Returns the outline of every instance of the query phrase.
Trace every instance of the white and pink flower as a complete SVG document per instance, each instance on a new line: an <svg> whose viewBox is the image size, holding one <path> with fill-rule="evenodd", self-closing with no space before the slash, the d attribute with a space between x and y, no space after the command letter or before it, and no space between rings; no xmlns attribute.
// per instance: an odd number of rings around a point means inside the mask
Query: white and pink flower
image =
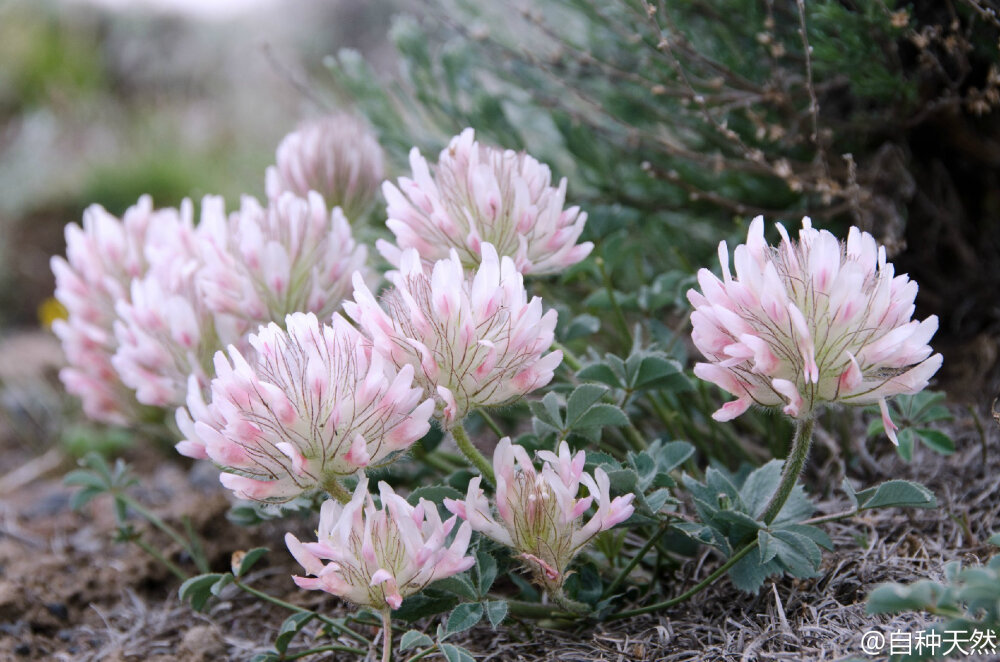
<svg viewBox="0 0 1000 662"><path fill-rule="evenodd" d="M342 208L348 219L354 221L372 207L384 176L382 150L370 128L352 114L340 113L307 123L283 139L276 151L276 164L266 170L266 189L268 197L275 200L287 191L305 199L311 190L320 193L329 206Z"/></svg>
<svg viewBox="0 0 1000 662"><path fill-rule="evenodd" d="M397 368L368 346L356 330L337 314L330 325L321 325L314 314L297 313L286 317L286 331L273 322L248 338L253 351L247 355L230 345L228 359L222 351L215 355L215 377L211 383L211 401L206 403L194 382L189 393L187 409L178 410L177 423L187 438L176 447L184 455L210 458L224 470L219 480L243 499L283 502L314 488L337 488L330 483L368 468L384 464L427 433L435 402L424 397L422 389L413 387L413 367Z"/></svg>
<svg viewBox="0 0 1000 662"><path fill-rule="evenodd" d="M198 274L202 264L198 249L203 239L193 220L193 205L186 199L181 207L177 222L159 232L160 240L148 239L145 249L149 269L141 276L131 280L128 296L119 298L115 308L118 319L113 323L117 347L111 362L124 384L135 391L135 397L142 404L163 407L183 406L188 389L189 377L193 376L201 387L207 386L213 353L219 348L239 339L242 327L234 318L217 314L208 307L201 292ZM224 204L221 198L206 195L202 203L201 212L203 221L224 214Z"/></svg>
<svg viewBox="0 0 1000 662"><path fill-rule="evenodd" d="M448 259L439 260L428 270L414 249L409 249L400 255L399 271L389 274L393 286L384 293L381 307L359 274L354 277L354 301L345 302L344 310L370 339L375 351L384 355L399 369L412 365L417 383L438 402L438 416L446 429L461 421L472 408L503 405L548 383L563 357L560 351L545 354L553 342L557 314L553 309L543 313L541 298L535 297L528 301L521 276L510 257L499 258L491 243L482 244L482 263L474 273L468 276L455 249Z"/></svg>
<svg viewBox="0 0 1000 662"><path fill-rule="evenodd" d="M422 498L415 508L383 482L379 483L381 509L377 508L367 490L368 479L361 479L350 502L343 504L328 499L322 506L316 542L301 543L291 532L284 537L289 550L310 577L293 576L295 583L303 589L326 591L356 605L382 610L399 608L404 598L418 592L432 582L463 572L474 565L474 559L466 554L471 536L469 523L462 523L449 546L446 540L456 522L456 516L442 521L434 504Z"/></svg>
<svg viewBox="0 0 1000 662"><path fill-rule="evenodd" d="M55 257L50 261L56 278L55 296L67 310L67 319L53 322L53 330L61 340L68 365L59 374L68 392L81 398L85 414L92 419L108 423L127 424L139 419L139 407L132 388L124 384L111 360L120 347L115 332L118 306L131 300L133 279L142 279L150 269L150 260L158 261L163 252L171 250L184 224L177 209L154 209L150 196L144 196L118 220L98 205L92 205L83 214L83 225L69 224L66 228L67 258Z"/></svg>
<svg viewBox="0 0 1000 662"><path fill-rule="evenodd" d="M388 227L395 234L396 245L381 240L377 245L381 253L396 267L400 264L403 250L414 248L428 263L447 258L452 250L456 251L464 267L471 270L481 264L483 243L492 243L500 255L511 257L520 273L535 275L557 273L585 258L593 248L592 242L576 244L586 222L586 214L577 207L565 208L566 179L553 188L550 169L526 153L481 146L476 140L473 129L466 129L441 152L433 170L415 147L409 155L413 178L401 177L397 186L387 181L383 186L383 193L388 203Z"/></svg>
<svg viewBox="0 0 1000 662"><path fill-rule="evenodd" d="M201 247L203 262L199 275L201 292L209 308L216 312L243 319L249 331L272 321L281 321L292 312L311 312L327 320L351 291L351 277L356 270L366 274L366 248L354 242L349 224L339 207L329 211L320 194L312 190L301 197L287 192L274 197L265 208L253 197L244 197L240 209L227 218L222 213L202 220L199 230L207 239Z"/></svg>
<svg viewBox="0 0 1000 662"><path fill-rule="evenodd" d="M595 535L628 519L634 511L632 494L610 498L609 477L598 467L592 476L584 471L586 456L584 450L572 455L567 442L561 442L557 453L545 451L537 453L544 466L539 473L524 448L505 438L501 439L494 453L493 463L496 479L495 516L480 485L481 477L472 478L465 501L445 499L444 506L471 525L472 529L517 551L539 584L556 593L560 592L570 562ZM588 496L580 498L580 485L587 487ZM583 517L593 505L597 511L588 518Z"/></svg>
<svg viewBox="0 0 1000 662"><path fill-rule="evenodd" d="M927 344L939 326L935 315L920 322L912 320L918 286L905 275L898 276L871 235L852 227L844 244L830 233L814 229L806 217L797 242L792 241L781 224L776 224L783 241L774 249L765 243L762 217L755 218L751 223L746 244L737 246L733 253L734 275L730 270L728 250L725 241L718 246L723 277L722 281L704 268L698 274L701 291L691 289L687 295L694 308L692 340L708 361L695 365L695 374L738 397L713 414L715 420L727 421L745 412L751 405L780 406L791 418L809 418L822 403L879 404L888 436L895 442L895 426L887 414L886 397L915 393L925 388L943 361Z"/></svg>

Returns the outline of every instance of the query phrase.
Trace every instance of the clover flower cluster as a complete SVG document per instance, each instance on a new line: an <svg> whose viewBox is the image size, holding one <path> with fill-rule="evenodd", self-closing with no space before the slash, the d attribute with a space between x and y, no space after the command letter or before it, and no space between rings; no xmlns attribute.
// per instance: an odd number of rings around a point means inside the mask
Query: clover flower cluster
<svg viewBox="0 0 1000 662"><path fill-rule="evenodd" d="M381 610L398 608L404 598L418 592L432 582L465 571L474 565L474 559L466 554L471 536L470 524L462 523L450 545L446 545L446 539L456 523L456 516L442 521L434 504L422 498L414 508L384 482L378 483L382 508L376 508L367 488L367 480L362 478L349 502L344 505L330 499L322 505L316 543L303 543L290 533L286 534L286 544L293 555L311 577L294 577L295 583L303 589L325 591L360 606L368 606Z"/></svg>
<svg viewBox="0 0 1000 662"><path fill-rule="evenodd" d="M416 148L409 153L413 178L401 177L397 186L387 182L383 185L383 193L388 203L388 227L395 235L396 245L382 241L378 243L379 250L388 261L398 266L406 249L415 248L422 258L431 262L449 257L452 250L456 251L464 267L472 268L481 262L483 244L491 243L500 255L511 257L520 273L535 275L557 273L585 258L593 248L592 242L576 244L588 216L577 207L565 208L566 180L562 179L557 187L551 186L551 170L527 154L479 145L471 128L453 138L432 170Z"/></svg>
<svg viewBox="0 0 1000 662"><path fill-rule="evenodd" d="M437 398L439 417L446 429L461 420L474 408L501 405L547 384L562 359L561 350L544 354L552 344L557 313L553 310L543 313L541 299L534 297L528 301L521 276L510 257L499 258L492 244L483 243L480 268L467 275L454 248L449 258L436 261L428 271L415 250L409 249L401 253L399 271L391 275L393 286L384 294L382 307L360 277L355 275L354 301L345 303L345 311L369 337L374 347L399 368L411 364L427 395Z"/></svg>
<svg viewBox="0 0 1000 662"><path fill-rule="evenodd" d="M493 516L478 476L470 482L465 500L444 499L446 508L492 540L517 550L539 585L556 594L561 591L570 562L595 535L628 519L634 511L632 494L611 498L609 492L609 478L601 468L595 469L593 476L583 471L587 455L583 450L571 455L567 442L561 442L557 454L546 450L537 454L544 461L542 470L537 472L525 449L505 437L497 445L493 461L496 478L495 508L497 517ZM597 511L584 523L583 516L593 504ZM580 485L586 486L589 495L579 499Z"/></svg>
<svg viewBox="0 0 1000 662"><path fill-rule="evenodd" d="M81 399L84 412L90 419L123 425L136 416L138 407L132 390L123 383L112 363L119 344L114 331L118 303L130 301L132 280L144 276L149 267L146 251L147 235L156 234L156 239L147 243L160 246L174 235L173 229L180 223L176 210L154 210L151 198L143 196L136 205L129 208L120 221L98 205L93 205L84 212L82 225L68 224L65 231L67 247L66 257L53 256L51 264L56 280L55 296L67 310L67 318L54 321L52 328L61 341L68 365L60 371L60 377L69 392Z"/></svg>
<svg viewBox="0 0 1000 662"><path fill-rule="evenodd" d="M202 223L207 239L204 249L204 264L199 275L207 304L212 310L244 319L249 330L279 319L292 312L311 312L326 320L350 293L352 274L357 271L367 275L367 249L354 241L347 218L338 206L329 212L321 194L311 190L302 197L286 192L276 197L265 207L252 197L244 197L239 211L227 219L220 214Z"/></svg>
<svg viewBox="0 0 1000 662"><path fill-rule="evenodd" d="M216 378L211 382L211 401L206 406L198 389L190 389L187 409L178 409L178 425L188 438L177 446L181 453L194 457L209 457L223 469L222 483L241 497L263 501L284 501L380 463L397 451L407 448L427 433L434 400L422 398L422 389L412 388L413 368L408 365L399 370L361 342L360 334L338 314L331 324L320 324L315 314L298 313L288 316L284 330L274 322L248 338L253 351L246 358L236 347L230 346L228 359L221 351L215 357Z"/></svg>
<svg viewBox="0 0 1000 662"><path fill-rule="evenodd" d="M287 192L305 198L312 190L322 195L330 206L341 207L349 220L357 220L371 208L383 177L383 151L369 127L352 114L340 113L307 123L283 139L276 152L276 165L268 168L266 174L266 191L269 198L275 199Z"/></svg>
<svg viewBox="0 0 1000 662"><path fill-rule="evenodd" d="M762 217L755 218L750 225L747 241L733 250L734 275L730 270L728 249L724 241L719 246L722 280L704 268L697 273L701 291L691 289L687 295L694 308L692 339L707 361L696 365L695 374L738 397L712 415L721 422L739 416L753 404L781 407L791 418L810 418L817 407L827 402L854 405L879 404L889 438L895 442L895 426L889 417L885 398L922 391L943 361L927 344L939 325L935 315L920 322L912 320L917 284L904 275L896 275L884 252L871 235L852 227L844 244L830 233L814 229L806 217L797 242L791 240L781 224L776 224L782 239L777 249L765 244Z"/></svg>
<svg viewBox="0 0 1000 662"><path fill-rule="evenodd" d="M146 195L119 220L96 205L86 211L82 228L72 223L66 228L67 258L53 257L52 266L56 276L56 297L67 309L67 318L52 324L64 347L68 366L60 373L67 390L81 398L85 413L94 420L123 425L142 419L140 404L166 408L184 406L190 388L205 389L209 384L215 352L232 343L246 351L247 336L261 325L283 320L291 312L314 312L327 319L349 293L354 272L366 273L366 248L355 243L347 220L340 208L329 209L320 193L305 190L301 195L277 192L265 207L252 198L244 198L241 208L227 217L223 199L207 195L201 203L200 223L194 224L194 205L186 200L179 209L155 209ZM365 198L356 179L332 181L326 192L334 198L350 192L355 203ZM326 142L322 148L345 151L352 145ZM377 184L369 183L369 205ZM287 165L288 155L278 158Z"/></svg>

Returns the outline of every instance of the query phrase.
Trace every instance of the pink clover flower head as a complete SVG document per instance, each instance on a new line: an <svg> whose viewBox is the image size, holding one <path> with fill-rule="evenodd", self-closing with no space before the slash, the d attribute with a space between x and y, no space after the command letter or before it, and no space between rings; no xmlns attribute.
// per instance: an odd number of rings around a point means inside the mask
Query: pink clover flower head
<svg viewBox="0 0 1000 662"><path fill-rule="evenodd" d="M718 247L723 275L721 280L704 268L698 274L700 289L688 291L692 312L692 340L708 361L695 365L695 374L738 397L713 414L715 420L727 421L745 412L752 405L779 406L792 418L809 418L821 404L880 405L887 434L895 442L895 428L887 413L886 397L920 392L940 367L943 359L927 345L939 325L935 315L919 322L912 319L918 286L905 275L896 275L884 252L871 235L852 227L844 244L829 232L814 229L806 217L797 242L790 239L782 224L776 224L783 240L774 248L764 242L763 219L757 216L750 225L747 241L733 250L733 274L725 241Z"/></svg>
<svg viewBox="0 0 1000 662"><path fill-rule="evenodd" d="M125 385L134 390L136 399L142 404L163 407L183 405L188 388L189 376L194 375L200 387L207 386L212 356L217 349L239 337L239 330L233 319L217 315L207 307L199 289L197 274L201 265L197 251L202 239L193 224L193 205L185 200L177 221L161 232L161 241L148 240L144 250L149 266L144 276L131 280L129 296L118 300L116 306L117 320L113 323L118 348L110 361ZM206 196L202 204L203 218L223 212L222 198Z"/></svg>
<svg viewBox="0 0 1000 662"><path fill-rule="evenodd" d="M346 113L340 113L306 123L283 139L276 150L276 164L266 170L266 190L268 198L275 199L288 192L304 198L311 190L319 193L331 207L341 207L349 220L355 220L370 210L375 201L380 183L384 180L383 151L371 129L357 117Z"/></svg>
<svg viewBox="0 0 1000 662"><path fill-rule="evenodd" d="M287 192L273 198L265 208L253 197L244 197L239 211L226 218L224 214L215 214L203 219L199 229L208 237L202 247L204 263L199 274L202 291L208 305L213 311L244 319L249 331L294 312L312 312L322 319L328 319L351 290L351 275L359 269L365 274L366 248L354 241L350 227L340 208L329 211L319 193L309 192L302 197Z"/></svg>
<svg viewBox="0 0 1000 662"><path fill-rule="evenodd" d="M537 456L544 462L541 471L536 470L524 448L503 437L495 450L493 462L496 477L495 516L480 485L480 477L472 478L465 501L445 499L444 504L447 509L468 522L472 528L499 543L514 548L526 563L537 583L554 593L561 589L570 562L595 535L628 519L634 511L633 494L610 498L608 475L598 467L592 475L584 472L585 451L572 454L566 441L561 442L557 453L542 451ZM588 496L580 498L580 485L587 487ZM584 515L593 506L597 511L587 519Z"/></svg>
<svg viewBox="0 0 1000 662"><path fill-rule="evenodd" d="M125 425L137 417L138 407L131 389L123 385L110 360L119 346L113 326L117 318L116 302L130 298L130 280L144 275L149 266L144 251L150 234L169 238L171 232L156 232L164 226L172 227L178 222L176 209L154 210L151 197L144 196L118 220L99 205L92 205L83 214L82 225L68 224L65 231L67 247L66 257L53 257L50 263L56 279L55 297L67 310L67 318L53 322L52 329L61 340L68 366L60 372L60 377L69 392L81 399L85 414L96 421Z"/></svg>
<svg viewBox="0 0 1000 662"><path fill-rule="evenodd" d="M369 338L376 351L385 355L398 369L412 365L417 383L439 402L437 415L446 429L461 421L472 408L503 405L548 383L563 357L560 351L545 353L553 342L557 313L553 309L543 313L541 298L535 297L528 301L521 276L510 257L499 258L491 243L482 244L482 263L473 274L467 274L456 251L427 269L414 248L401 253L399 271L390 274L393 286L384 294L381 307L359 274L354 276L354 300L344 303L344 310Z"/></svg>
<svg viewBox="0 0 1000 662"><path fill-rule="evenodd" d="M398 369L369 347L345 319L335 314L331 325L322 325L312 313L298 313L287 316L284 330L274 322L248 337L253 351L246 356L234 346L215 355L215 377L210 384L211 401L206 405L194 383L188 394L188 407L177 411L178 425L187 438L178 445L178 451L191 457L209 457L224 470L219 480L243 499L282 502L362 470L388 463L398 451L403 451L427 433L435 402L424 397L422 389L413 387L413 367Z"/></svg>
<svg viewBox="0 0 1000 662"><path fill-rule="evenodd" d="M481 146L476 140L473 129L466 129L440 153L437 165L431 168L415 147L410 154L412 178L399 178L398 185L383 183L383 193L388 203L388 227L395 235L396 245L380 240L376 246L391 264L399 267L402 251L415 248L424 260L431 262L448 257L451 250L456 250L464 267L471 270L481 264L483 243L492 243L500 255L510 256L521 273L534 275L557 273L584 259L593 249L592 242L576 244L588 216L577 207L565 208L566 179L553 188L550 169L526 153Z"/></svg>
<svg viewBox="0 0 1000 662"><path fill-rule="evenodd" d="M361 479L349 503L343 505L330 499L322 505L316 542L301 543L291 532L284 537L289 550L310 576L293 576L295 583L302 589L326 591L356 605L382 610L399 608L404 598L418 592L430 583L465 571L474 565L474 559L466 554L471 536L470 524L462 523L449 546L447 539L456 522L456 516L442 521L434 504L422 498L415 508L383 482L379 483L381 508L377 508L367 490L368 479Z"/></svg>

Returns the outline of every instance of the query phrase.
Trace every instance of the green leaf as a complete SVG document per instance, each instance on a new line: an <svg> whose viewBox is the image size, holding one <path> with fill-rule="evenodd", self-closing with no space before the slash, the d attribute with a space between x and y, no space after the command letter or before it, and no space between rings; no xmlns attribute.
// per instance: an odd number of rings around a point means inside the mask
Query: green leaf
<svg viewBox="0 0 1000 662"><path fill-rule="evenodd" d="M471 653L466 649L462 647L446 643L441 645L441 651L448 662L475 662L475 659Z"/></svg>
<svg viewBox="0 0 1000 662"><path fill-rule="evenodd" d="M933 493L927 488L917 483L903 480L891 480L877 486L857 492L856 497L858 501L860 510L864 510L885 507L899 507L932 508L937 507L937 502Z"/></svg>
<svg viewBox="0 0 1000 662"><path fill-rule="evenodd" d="M497 562L490 553L480 549L476 554L476 571L478 590L479 596L485 596L492 586L496 578L498 571Z"/></svg>
<svg viewBox="0 0 1000 662"><path fill-rule="evenodd" d="M276 651L266 651L268 652L259 653L250 658L250 662L278 662L282 659L282 655Z"/></svg>
<svg viewBox="0 0 1000 662"><path fill-rule="evenodd" d="M809 539L818 546L830 551L833 549L833 543L829 536L821 529L812 525L796 524L790 524L781 528L805 537Z"/></svg>
<svg viewBox="0 0 1000 662"><path fill-rule="evenodd" d="M909 462L912 460L914 445L914 435L912 429L906 428L898 432L897 437L897 443L896 450L898 454L904 461Z"/></svg>
<svg viewBox="0 0 1000 662"><path fill-rule="evenodd" d="M740 496L747 509L748 513L755 519L759 519L763 514L770 499L774 494L780 482L783 463L781 460L772 460L750 473L740 490Z"/></svg>
<svg viewBox="0 0 1000 662"><path fill-rule="evenodd" d="M63 480L63 484L69 486L83 486L104 491L108 490L111 486L102 477L95 472L83 469L77 469L66 474Z"/></svg>
<svg viewBox="0 0 1000 662"><path fill-rule="evenodd" d="M583 384L574 389L567 399L565 423L566 427L571 429L577 427L577 421L581 419L591 408L596 403L607 393L608 389L602 385L594 384ZM585 424L578 427L588 427Z"/></svg>
<svg viewBox="0 0 1000 662"><path fill-rule="evenodd" d="M728 573L731 581L739 590L749 593L757 593L764 580L769 576L777 573L780 569L774 561L761 565L759 555L751 552L731 567Z"/></svg>
<svg viewBox="0 0 1000 662"><path fill-rule="evenodd" d="M658 467L661 472L670 472L685 462L694 452L694 448L692 444L684 441L673 441L664 443L658 440L650 446L647 452L656 459Z"/></svg>
<svg viewBox="0 0 1000 662"><path fill-rule="evenodd" d="M772 560L777 554L777 549L775 545L773 536L765 530L758 531L758 540L759 562L762 565L766 564Z"/></svg>
<svg viewBox="0 0 1000 662"><path fill-rule="evenodd" d="M452 611L447 620L446 631L447 636L469 629L479 623L485 613L482 604L476 602L474 603L464 603L460 604Z"/></svg>
<svg viewBox="0 0 1000 662"><path fill-rule="evenodd" d="M96 497L106 492L105 488L85 487L84 488L74 493L70 499L70 505L73 510L79 510Z"/></svg>
<svg viewBox="0 0 1000 662"><path fill-rule="evenodd" d="M458 598L449 593L429 588L417 594L405 598L400 608L393 612L393 618L409 623L430 616L448 611L458 603Z"/></svg>
<svg viewBox="0 0 1000 662"><path fill-rule="evenodd" d="M945 592L945 587L927 580L922 580L908 586L897 584L883 584L876 587L868 597L866 613L871 614L893 614L913 610L923 610L936 606L940 598Z"/></svg>
<svg viewBox="0 0 1000 662"><path fill-rule="evenodd" d="M286 652L289 645L296 634L309 622L318 615L314 612L298 612L285 619L280 628L277 636L274 642L275 649L282 655Z"/></svg>
<svg viewBox="0 0 1000 662"><path fill-rule="evenodd" d="M597 381L612 387L619 388L623 387L620 380L613 370L606 363L594 363L584 367L577 373L577 377L582 380Z"/></svg>
<svg viewBox="0 0 1000 662"><path fill-rule="evenodd" d="M447 591L463 598L474 601L480 596L466 573L450 576L437 581L432 585L435 589Z"/></svg>
<svg viewBox="0 0 1000 662"><path fill-rule="evenodd" d="M226 573L221 576L219 580L210 587L211 594L218 597L224 588L234 581L234 576L230 573Z"/></svg>
<svg viewBox="0 0 1000 662"><path fill-rule="evenodd" d="M463 499L465 495L459 490L449 486L441 485L419 487L412 491L407 497L407 502L414 506L418 504L420 499L425 499L437 505L442 503L445 498L457 500Z"/></svg>
<svg viewBox="0 0 1000 662"><path fill-rule="evenodd" d="M777 556L781 563L796 577L807 577L814 576L820 565L822 557L821 553L815 542L808 537L785 529L774 531L773 536L788 546L795 554L789 554L779 545ZM807 563L801 563L802 558Z"/></svg>
<svg viewBox="0 0 1000 662"><path fill-rule="evenodd" d="M504 600L492 600L485 603L486 614L493 629L496 630L506 617L508 610L508 603Z"/></svg>
<svg viewBox="0 0 1000 662"><path fill-rule="evenodd" d="M954 453L956 449L955 444L950 436L937 430L922 428L914 429L914 431L928 447L943 455L949 455Z"/></svg>
<svg viewBox="0 0 1000 662"><path fill-rule="evenodd" d="M988 539L988 543L995 545L1000 546L1000 533L996 534L995 534Z"/></svg>
<svg viewBox="0 0 1000 662"><path fill-rule="evenodd" d="M182 600L189 601L196 611L200 611L211 595L211 587L223 577L223 573L210 573L192 577L185 581L179 588L179 596Z"/></svg>
<svg viewBox="0 0 1000 662"><path fill-rule="evenodd" d="M597 404L590 408L572 427L576 429L593 428L608 426L623 426L628 425L629 421L624 411L615 405L607 404Z"/></svg>
<svg viewBox="0 0 1000 662"><path fill-rule="evenodd" d="M269 552L269 549L264 547L258 547L243 553L241 557L237 557L238 552L233 554L234 573L236 577L244 577L260 559Z"/></svg>
<svg viewBox="0 0 1000 662"><path fill-rule="evenodd" d="M597 317L584 313L573 318L563 333L563 341L566 342L596 333L600 328L600 321Z"/></svg>
<svg viewBox="0 0 1000 662"><path fill-rule="evenodd" d="M433 640L427 635L417 630L411 629L404 633L400 639L400 651L404 651L418 647L427 647L433 645Z"/></svg>

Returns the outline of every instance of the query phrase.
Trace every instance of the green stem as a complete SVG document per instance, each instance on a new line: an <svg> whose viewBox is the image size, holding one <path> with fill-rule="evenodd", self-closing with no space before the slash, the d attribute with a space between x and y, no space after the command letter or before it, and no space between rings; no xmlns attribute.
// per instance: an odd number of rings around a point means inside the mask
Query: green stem
<svg viewBox="0 0 1000 662"><path fill-rule="evenodd" d="M799 523L806 525L814 525L836 521L849 518L855 516L861 512L858 508L850 510L823 516L819 516L805 520Z"/></svg>
<svg viewBox="0 0 1000 662"><path fill-rule="evenodd" d="M783 466L781 481L768 503L762 519L765 524L770 525L777 516L791 494L806 462L811 445L814 425L814 420L811 416L807 419L797 421L795 433L791 448Z"/></svg>
<svg viewBox="0 0 1000 662"><path fill-rule="evenodd" d="M620 332L627 342L628 346L633 345L633 338L628 326L627 320L617 300L609 273L607 272L603 258L599 257L595 260L601 274L604 285L609 297L609 301L615 314L615 318Z"/></svg>
<svg viewBox="0 0 1000 662"><path fill-rule="evenodd" d="M724 574L735 564L757 547L757 540L753 541L741 549L725 563L688 591L672 599L635 609L614 614L608 617L608 620L616 620L661 610L677 605L687 600L703 590Z"/></svg>
<svg viewBox="0 0 1000 662"><path fill-rule="evenodd" d="M164 556L157 550L148 543L138 537L131 540L138 546L164 565L176 576L184 582L190 577L186 573L175 564Z"/></svg>
<svg viewBox="0 0 1000 662"><path fill-rule="evenodd" d="M284 660L294 660L314 654L325 652L340 652L351 653L357 655L365 655L366 651L360 649L339 645L327 645L286 655L281 658Z"/></svg>
<svg viewBox="0 0 1000 662"><path fill-rule="evenodd" d="M573 618L572 614L562 612L551 605L546 605L538 603L512 600L507 600L508 608L512 615L529 618L555 618L560 617L569 618ZM502 596L494 596L494 599L506 599Z"/></svg>
<svg viewBox="0 0 1000 662"><path fill-rule="evenodd" d="M435 644L414 655L409 658L406 662L416 662L432 653L437 651L439 647Z"/></svg>
<svg viewBox="0 0 1000 662"><path fill-rule="evenodd" d="M250 586L242 582L238 578L234 578L233 583L242 590L248 593L277 606L299 613L315 613L318 620L336 630L342 634L350 636L357 640L370 645L372 643L370 639L319 613L282 600Z"/></svg>
<svg viewBox="0 0 1000 662"><path fill-rule="evenodd" d="M454 439L459 448L469 461L489 483L495 485L495 476L491 465L472 443L461 422L458 422L451 430Z"/></svg>
<svg viewBox="0 0 1000 662"><path fill-rule="evenodd" d="M496 434L498 438L502 438L506 436L494 419L482 408L478 408L476 411L488 427Z"/></svg>
<svg viewBox="0 0 1000 662"><path fill-rule="evenodd" d="M391 615L391 611L387 609L382 610L383 634L384 638L383 645L383 649L382 662L391 662L392 654L392 638Z"/></svg>
<svg viewBox="0 0 1000 662"><path fill-rule="evenodd" d="M349 503L351 499L351 495L339 482L335 476L329 476L322 484L323 489L333 498L343 504Z"/></svg>
<svg viewBox="0 0 1000 662"><path fill-rule="evenodd" d="M635 451L641 451L647 449L648 445L644 437L631 421L626 428L627 432L626 439Z"/></svg>
<svg viewBox="0 0 1000 662"><path fill-rule="evenodd" d="M582 363L574 353L561 343L557 341L553 341L552 348L563 352L563 360L569 368L575 372L579 371L582 367Z"/></svg>
<svg viewBox="0 0 1000 662"><path fill-rule="evenodd" d="M133 510L167 535L183 548L191 557L200 573L204 574L209 572L208 564L202 555L197 553L190 542L174 528L169 525L153 512L128 495L122 492L114 492L114 496L122 501Z"/></svg>
<svg viewBox="0 0 1000 662"><path fill-rule="evenodd" d="M644 545L635 555L616 577L613 581L604 591L601 596L601 601L610 596L628 576L634 568L638 565L667 529L669 522L665 520L661 522L656 531Z"/></svg>

